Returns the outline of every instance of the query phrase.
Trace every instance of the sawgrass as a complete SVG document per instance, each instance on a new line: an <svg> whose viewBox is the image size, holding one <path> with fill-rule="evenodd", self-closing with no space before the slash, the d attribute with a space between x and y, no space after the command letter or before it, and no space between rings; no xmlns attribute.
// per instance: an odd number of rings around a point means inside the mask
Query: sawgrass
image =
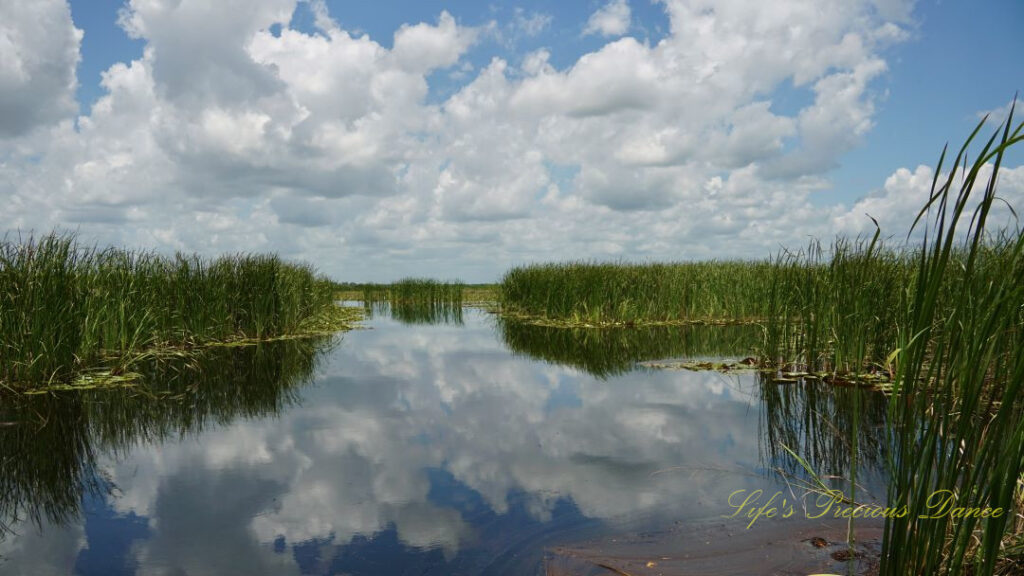
<svg viewBox="0 0 1024 576"><path fill-rule="evenodd" d="M504 275L500 284L500 300L504 314L540 321L561 321L569 324L614 325L699 322L708 320L742 322L764 317L768 310L762 286L773 264L769 262L745 261L711 261L686 263L653 263L647 264L580 262L537 264L513 268Z"/></svg>
<svg viewBox="0 0 1024 576"><path fill-rule="evenodd" d="M171 258L145 252L79 246L74 237L51 234L37 238L17 239L5 238L0 244L0 381L9 387L31 387L69 380L80 371L116 358L127 359L153 347L184 346L233 340L274 338L295 332L333 306L333 283L318 277L309 265L287 263L273 255L234 255L213 259L181 255Z"/></svg>
<svg viewBox="0 0 1024 576"><path fill-rule="evenodd" d="M461 281L446 282L429 279L408 278L389 284L366 284L361 286L361 299L368 314L385 312L395 319L408 324L434 324L439 323L462 324L462 311L465 286Z"/></svg>
<svg viewBox="0 0 1024 576"><path fill-rule="evenodd" d="M1012 110L1004 126L983 143L971 162L967 151L983 127L981 122L961 148L944 174L945 151L940 159L929 200L914 223L926 231L917 256L915 279L904 291L905 301L899 312L893 388L889 406L889 506L906 505L912 512L903 517L887 519L882 561L882 574L990 574L1003 567L1021 563L1020 483L1024 456L1024 311L1024 234L1021 230L993 239L986 226L997 203L996 184L1000 165L1007 150L1024 139L1024 122L1013 126ZM949 490L959 507L1002 509L1004 514L994 518L920 517L929 514L928 499L936 490ZM982 176L988 165L993 167L987 179Z"/></svg>

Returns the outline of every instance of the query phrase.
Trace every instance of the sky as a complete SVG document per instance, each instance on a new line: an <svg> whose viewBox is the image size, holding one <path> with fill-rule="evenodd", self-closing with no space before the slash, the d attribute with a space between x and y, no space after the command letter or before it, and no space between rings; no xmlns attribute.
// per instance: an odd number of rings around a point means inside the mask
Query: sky
<svg viewBox="0 0 1024 576"><path fill-rule="evenodd" d="M511 266L553 260L672 260L758 258L819 239L870 233L877 218L885 236L904 238L929 189L943 144L959 145L986 112L993 131L1024 84L1024 3L1016 1L782 0L579 0L559 2L252 0L0 0L0 229L8 238L57 231L75 233L84 244L115 245L167 253L273 252L310 263L339 281L391 281L408 275L492 282ZM1018 148L1004 161L998 193L1012 206L1024 209L1024 154Z"/></svg>

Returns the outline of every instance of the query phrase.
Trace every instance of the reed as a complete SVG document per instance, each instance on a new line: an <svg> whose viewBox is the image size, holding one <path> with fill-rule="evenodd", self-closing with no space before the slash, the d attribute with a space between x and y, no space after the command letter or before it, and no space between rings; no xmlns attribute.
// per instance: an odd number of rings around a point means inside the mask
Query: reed
<svg viewBox="0 0 1024 576"><path fill-rule="evenodd" d="M429 279L408 278L389 284L361 284L361 299L368 314L386 312L398 321L408 324L436 324L440 323L462 325L462 311L466 286L460 281L440 281Z"/></svg>
<svg viewBox="0 0 1024 576"><path fill-rule="evenodd" d="M151 347L189 345L237 339L261 339L281 336L299 330L302 325L333 306L333 283L317 276L310 266L285 262L276 256L239 254L212 259L181 255L170 258L144 252L83 247L73 237L51 234L38 238L0 241L0 381L9 386L31 386L69 378L78 371L113 358L125 359Z"/></svg>
<svg viewBox="0 0 1024 576"><path fill-rule="evenodd" d="M767 365L792 366L794 370L841 373L866 373L892 370L889 356L898 346L899 332L907 302L907 290L917 283L920 248L887 245L878 229L873 236L836 240L828 247L815 240L799 251L784 251L762 261L633 264L617 263L571 263L530 265L509 270L500 286L503 317L533 324L558 327L656 326L666 324L757 324L764 335L747 353L757 352ZM978 272L975 281L982 284L1004 276L1012 259L1012 239L1003 233L979 244L975 262ZM963 287L958 278L970 255L958 248L951 253L951 265L937 290L939 308L950 311Z"/></svg>
<svg viewBox="0 0 1024 576"><path fill-rule="evenodd" d="M743 261L711 261L707 262L642 264L579 262L528 265L510 269L500 282L500 300L505 314L544 319L566 320L593 325L721 320L743 322L763 317L767 311L762 285L771 268L771 262Z"/></svg>
<svg viewBox="0 0 1024 576"><path fill-rule="evenodd" d="M1012 128L1012 116L982 147L972 162L966 153L985 123L981 122L960 150L951 166L943 173L945 151L939 161L930 199L920 212L911 232L921 228L923 241L894 251L881 246L880 233L854 241L839 240L827 253L816 243L804 251L777 257L769 292L770 310L764 326L766 359L817 365L835 371L885 370L893 379L887 404L885 448L888 508L905 510L904 515L887 518L882 554L881 574L994 574L1004 566L1020 566L1024 560L1024 526L1021 521L1021 470L1024 463L1024 342L1024 232L991 229L990 218L997 204L996 185L1000 165L1006 150L1023 139L1024 123ZM853 403L845 425L850 432L850 474L855 473L866 449L856 432L863 424L863 402ZM944 494L962 511L1002 510L996 517L980 517L975 511L962 518L935 507ZM856 500L851 477L849 500Z"/></svg>
<svg viewBox="0 0 1024 576"><path fill-rule="evenodd" d="M363 301L369 303L377 302L431 304L439 303L446 304L457 304L461 306L465 285L460 281L441 281L430 279L407 278L388 284L365 284L361 286Z"/></svg>
<svg viewBox="0 0 1024 576"><path fill-rule="evenodd" d="M905 290L906 303L899 322L893 392L889 405L889 506L908 506L909 515L887 520L882 561L882 574L993 574L999 565L1019 563L1022 558L1019 491L1024 454L1024 342L1024 232L993 238L987 229L990 215L997 202L996 185L1000 165L1007 149L1023 140L1024 122L1013 128L1012 111L1005 125L982 144L972 163L966 152L982 128L983 120L963 145L946 174L942 172L946 152L940 159L930 198L914 225L925 228L924 240L918 252L915 279ZM953 494L956 506L968 509L1001 509L1003 514L990 518L937 516L928 508L930 496L940 490ZM993 167L987 180L981 176L989 164Z"/></svg>
<svg viewBox="0 0 1024 576"><path fill-rule="evenodd" d="M767 289L768 311L764 320L765 340L762 352L766 360L778 364L792 363L809 369L839 372L862 372L883 368L889 353L894 349L897 337L898 315L902 305L902 291L912 280L916 262L909 251L889 249L880 241L880 230L871 238L837 239L826 252L818 242L812 242L807 249L794 253L787 252L775 257Z"/></svg>

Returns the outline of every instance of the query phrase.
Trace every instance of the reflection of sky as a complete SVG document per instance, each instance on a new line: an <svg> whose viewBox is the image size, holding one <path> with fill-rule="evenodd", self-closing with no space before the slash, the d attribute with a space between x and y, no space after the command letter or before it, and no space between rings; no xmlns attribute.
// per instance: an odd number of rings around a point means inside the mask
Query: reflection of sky
<svg viewBox="0 0 1024 576"><path fill-rule="evenodd" d="M81 525L25 531L0 545L0 571L13 573L152 574L419 573L427 569L476 573L528 553L553 539L580 531L721 514L729 492L764 482L749 474L758 464L758 411L751 381L714 373L637 372L601 381L577 371L513 356L502 347L485 318L467 313L466 326L402 326L381 317L372 322L376 329L351 332L333 354L300 404L272 419L233 422L175 442L137 447L128 457L105 465L117 489L104 501L87 503L88 514Z"/></svg>

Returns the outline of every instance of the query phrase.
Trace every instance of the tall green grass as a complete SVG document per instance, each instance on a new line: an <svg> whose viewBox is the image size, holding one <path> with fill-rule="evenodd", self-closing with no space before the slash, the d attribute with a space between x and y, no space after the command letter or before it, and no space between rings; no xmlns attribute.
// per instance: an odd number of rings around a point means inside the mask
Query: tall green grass
<svg viewBox="0 0 1024 576"><path fill-rule="evenodd" d="M333 303L333 285L305 265L288 263L273 255L235 255L212 259L180 255L170 259L150 253L111 249L100 250L79 245L73 237L52 234L37 238L13 240L6 237L0 244L0 380L11 386L33 385L67 377L108 357L123 357L154 346L192 344L241 338L266 338L289 334Z"/></svg>
<svg viewBox="0 0 1024 576"><path fill-rule="evenodd" d="M401 322L409 324L434 324L438 323L461 324L465 285L460 281L440 281L429 279L408 278L389 284L366 284L361 286L364 305L368 313L385 311Z"/></svg>
<svg viewBox="0 0 1024 576"><path fill-rule="evenodd" d="M887 245L878 229L873 236L850 239L840 238L827 247L815 240L802 250L786 251L761 261L726 261L638 264L614 263L570 263L533 265L510 269L500 285L503 316L544 324L570 327L580 325L605 326L704 323L752 323L760 326L764 336L750 352L759 352L765 362L776 365L796 365L804 369L842 373L891 370L890 353L898 347L899 331L907 301L907 289L917 284L920 248ZM980 243L975 258L979 284L1003 276L1011 262L1012 240L1004 234ZM937 305L944 310L952 309L962 288L959 278L969 255L963 248L951 252L951 264L938 287Z"/></svg>
<svg viewBox="0 0 1024 576"><path fill-rule="evenodd" d="M902 299L902 291L913 278L915 262L911 254L887 248L880 240L880 231L870 238L838 239L826 250L816 241L800 252L785 252L773 258L773 265L766 279L766 312L763 321L765 339L762 354L767 361L778 364L792 363L816 370L832 370L838 372L860 372L873 367L883 367L896 342L898 314Z"/></svg>
<svg viewBox="0 0 1024 576"><path fill-rule="evenodd" d="M1024 458L1024 311L1024 235L1019 228L1013 235L993 238L987 227L997 201L996 187L999 168L1007 149L1023 140L1024 122L1012 127L1012 111L1005 125L985 142L971 163L967 152L985 122L980 123L961 148L946 174L942 174L945 152L939 162L928 203L914 224L925 228L925 237L917 253L916 276L905 292L906 304L900 311L894 390L889 405L890 480L888 498L890 506L908 505L911 514L887 520L882 562L883 574L993 574L1000 563L1019 562L1022 556L1019 489ZM960 508L1001 508L1005 513L997 518L926 518L929 497L937 490L950 490ZM987 181L980 176L989 163L994 167Z"/></svg>
<svg viewBox="0 0 1024 576"><path fill-rule="evenodd" d="M461 305L465 286L461 281L441 281L432 279L406 278L389 284L365 284L361 285L364 302L372 303L386 301L392 303L398 302L428 304L456 304Z"/></svg>
<svg viewBox="0 0 1024 576"><path fill-rule="evenodd" d="M638 264L578 262L530 265L514 268L505 274L500 285L500 295L503 311L507 314L599 324L717 320L744 321L763 317L767 311L763 285L772 268L771 262L739 261L709 261L711 262Z"/></svg>
<svg viewBox="0 0 1024 576"><path fill-rule="evenodd" d="M906 509L906 515L886 519L881 574L992 574L1006 566L1024 565L1024 528L1022 524L1021 473L1024 462L1024 294L1024 233L1020 230L991 229L990 218L1000 200L996 195L999 168L1006 150L1023 140L1024 123L1012 128L1012 113L1006 124L986 141L972 162L967 152L984 124L979 124L944 173L945 151L936 170L930 198L911 229L923 232L921 243L893 250L883 247L878 237L838 242L826 253L819 246L777 258L771 281L769 314L765 321L766 357L821 365L839 371L886 370L891 376L885 444L888 507ZM1002 516L958 518L935 509L936 493L953 495L955 506L970 510L1002 509ZM856 441L862 406L852 405L850 462L863 457L865 448ZM992 166L987 180L981 177Z"/></svg>

